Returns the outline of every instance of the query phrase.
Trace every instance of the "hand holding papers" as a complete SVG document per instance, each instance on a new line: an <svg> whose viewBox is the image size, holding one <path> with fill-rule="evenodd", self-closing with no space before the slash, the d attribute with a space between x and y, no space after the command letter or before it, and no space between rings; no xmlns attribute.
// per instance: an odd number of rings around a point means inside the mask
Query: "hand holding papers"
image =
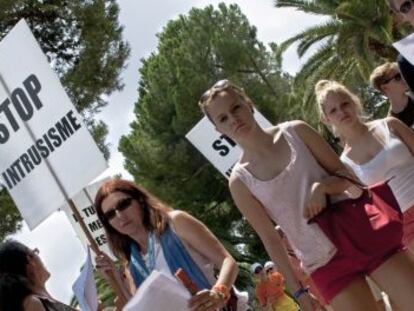
<svg viewBox="0 0 414 311"><path fill-rule="evenodd" d="M122 310L127 311L138 311L142 310L149 311L185 311L189 310L187 306L191 295L185 287L177 281L162 273L154 270L146 280L144 281L135 295Z"/></svg>

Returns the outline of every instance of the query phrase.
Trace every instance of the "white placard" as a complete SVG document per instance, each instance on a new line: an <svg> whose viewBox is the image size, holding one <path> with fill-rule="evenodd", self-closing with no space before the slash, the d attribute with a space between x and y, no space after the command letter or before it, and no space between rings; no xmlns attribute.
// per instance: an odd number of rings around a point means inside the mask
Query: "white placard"
<svg viewBox="0 0 414 311"><path fill-rule="evenodd" d="M207 117L203 117L187 134L186 137L215 167L227 178L229 178L231 173L231 169L238 160L241 154L241 150L234 141L216 131L214 125L209 121ZM271 124L259 111L255 110L254 115L258 123L262 128L266 128L272 126Z"/></svg>
<svg viewBox="0 0 414 311"><path fill-rule="evenodd" d="M402 55L406 59L413 65L414 65L414 33L413 33L398 41L394 43L393 44L393 45Z"/></svg>
<svg viewBox="0 0 414 311"><path fill-rule="evenodd" d="M65 197L45 163L46 158L55 173L68 197L73 196L108 167L104 159L78 113L65 92L57 76L50 67L46 58L24 20L21 20L0 43L0 74L10 93L10 98L4 86L0 84L0 179L9 192L31 230L65 202ZM34 139L29 134L25 124L31 129Z"/></svg>
<svg viewBox="0 0 414 311"><path fill-rule="evenodd" d="M90 233L94 239L100 250L107 254L114 259L115 258L110 250L104 228L97 215L96 210L93 204L95 196L101 185L110 179L109 177L98 181L86 187L78 193L72 198L73 202L82 218ZM68 218L85 248L88 248L89 243L81 227L71 209L66 203L62 208L66 214Z"/></svg>

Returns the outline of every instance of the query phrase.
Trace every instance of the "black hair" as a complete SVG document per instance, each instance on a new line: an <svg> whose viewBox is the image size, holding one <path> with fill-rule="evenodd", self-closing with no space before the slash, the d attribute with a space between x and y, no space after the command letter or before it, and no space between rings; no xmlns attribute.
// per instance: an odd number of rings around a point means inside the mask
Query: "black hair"
<svg viewBox="0 0 414 311"><path fill-rule="evenodd" d="M19 275L27 278L27 273L26 269L28 262L28 258L31 254L31 250L23 244L14 240L8 240L1 243L0 246L0 274L6 273Z"/></svg>
<svg viewBox="0 0 414 311"><path fill-rule="evenodd" d="M0 311L23 311L23 303L26 297L30 296L33 293L30 287L28 280L24 277L20 275L5 273L7 274L0 274Z"/></svg>

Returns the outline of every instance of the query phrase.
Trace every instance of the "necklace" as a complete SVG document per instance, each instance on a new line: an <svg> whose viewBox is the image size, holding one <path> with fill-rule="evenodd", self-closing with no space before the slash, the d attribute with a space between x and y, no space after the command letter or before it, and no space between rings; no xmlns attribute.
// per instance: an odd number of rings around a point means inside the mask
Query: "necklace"
<svg viewBox="0 0 414 311"><path fill-rule="evenodd" d="M148 233L147 244L147 256L148 260L144 260L141 253L139 251L139 257L134 260L133 260L140 274L145 278L147 278L154 268L155 267L156 255L155 247L156 239L155 235L153 232L149 232L151 233Z"/></svg>

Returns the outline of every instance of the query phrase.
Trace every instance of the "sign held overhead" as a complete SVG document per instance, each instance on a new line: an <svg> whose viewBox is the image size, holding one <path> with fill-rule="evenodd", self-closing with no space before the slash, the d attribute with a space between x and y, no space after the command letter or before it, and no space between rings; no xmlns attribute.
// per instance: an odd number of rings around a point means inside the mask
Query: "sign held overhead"
<svg viewBox="0 0 414 311"><path fill-rule="evenodd" d="M82 119L63 88L57 76L50 67L46 57L41 50L25 21L21 20L0 43L0 178L3 186L7 188L31 230L62 205L107 168L106 162L91 136Z"/></svg>

